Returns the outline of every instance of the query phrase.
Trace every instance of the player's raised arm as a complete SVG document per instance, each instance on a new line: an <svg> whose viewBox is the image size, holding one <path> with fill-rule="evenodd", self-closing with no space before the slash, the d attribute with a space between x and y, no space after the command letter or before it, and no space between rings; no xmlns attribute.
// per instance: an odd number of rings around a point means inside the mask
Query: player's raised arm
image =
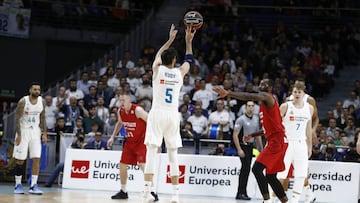
<svg viewBox="0 0 360 203"><path fill-rule="evenodd" d="M169 48L175 39L177 34L178 30L175 29L175 25L173 24L172 23L169 33L169 38L162 46L158 51L156 55L152 66L154 74L152 75L156 75L159 65L161 65L162 61L161 60L161 55L163 52L165 50Z"/></svg>
<svg viewBox="0 0 360 203"><path fill-rule="evenodd" d="M184 62L180 68L183 78L185 74L187 74L190 68L194 63L194 60L192 48L192 41L194 36L196 32L197 31L193 30L191 26L187 26L185 32L186 32L185 37L186 49L185 53Z"/></svg>

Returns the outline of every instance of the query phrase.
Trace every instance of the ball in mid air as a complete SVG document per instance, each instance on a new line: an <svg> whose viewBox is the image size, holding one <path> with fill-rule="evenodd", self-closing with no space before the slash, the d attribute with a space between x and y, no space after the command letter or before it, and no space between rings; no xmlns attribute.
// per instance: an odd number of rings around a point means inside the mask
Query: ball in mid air
<svg viewBox="0 0 360 203"><path fill-rule="evenodd" d="M201 28L203 24L203 16L197 11L188 11L184 16L184 17L183 21L185 26L191 26L193 30L197 30Z"/></svg>

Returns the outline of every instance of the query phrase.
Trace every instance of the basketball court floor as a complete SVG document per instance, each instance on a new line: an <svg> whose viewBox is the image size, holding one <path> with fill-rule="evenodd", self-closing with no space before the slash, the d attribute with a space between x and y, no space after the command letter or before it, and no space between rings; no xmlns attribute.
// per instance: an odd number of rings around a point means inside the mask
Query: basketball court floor
<svg viewBox="0 0 360 203"><path fill-rule="evenodd" d="M23 195L14 195L13 192L14 186L10 183L0 183L0 203L76 203L111 203L118 202L137 203L141 203L141 193L129 193L129 200L112 200L110 197L117 192L86 190L63 189L60 187L46 188L42 187L40 188L44 191L44 195L31 195L27 193L27 187L24 188L26 193ZM260 203L263 201L259 199L253 199L250 201L244 201L236 200L232 198L201 196L180 195L180 202L183 203ZM159 193L159 199L158 203L169 203L171 196L166 194ZM201 191L198 192L201 194Z"/></svg>

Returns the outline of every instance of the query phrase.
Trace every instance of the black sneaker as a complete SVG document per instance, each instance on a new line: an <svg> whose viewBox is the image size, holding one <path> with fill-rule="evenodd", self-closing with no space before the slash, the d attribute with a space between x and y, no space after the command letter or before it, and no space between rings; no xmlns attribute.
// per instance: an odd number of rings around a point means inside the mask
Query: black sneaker
<svg viewBox="0 0 360 203"><path fill-rule="evenodd" d="M128 199L128 193L126 193L122 190L119 191L119 192L112 196L111 195L111 199Z"/></svg>
<svg viewBox="0 0 360 203"><path fill-rule="evenodd" d="M158 194L154 192L151 192L151 196L152 195L154 199L153 202L155 202L159 201Z"/></svg>

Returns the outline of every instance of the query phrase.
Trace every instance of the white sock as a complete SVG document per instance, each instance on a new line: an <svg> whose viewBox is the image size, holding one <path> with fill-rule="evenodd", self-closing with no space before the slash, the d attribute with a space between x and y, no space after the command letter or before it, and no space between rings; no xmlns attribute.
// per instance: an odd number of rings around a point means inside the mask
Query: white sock
<svg viewBox="0 0 360 203"><path fill-rule="evenodd" d="M22 176L21 175L19 176L15 176L15 185L21 184Z"/></svg>
<svg viewBox="0 0 360 203"><path fill-rule="evenodd" d="M172 185L173 189L173 195L178 196L179 194L179 185Z"/></svg>
<svg viewBox="0 0 360 203"><path fill-rule="evenodd" d="M33 187L36 183L37 185L38 175L32 175L31 180L31 187Z"/></svg>
<svg viewBox="0 0 360 203"><path fill-rule="evenodd" d="M127 192L126 188L126 184L122 185L124 184L121 185L121 190L126 193Z"/></svg>
<svg viewBox="0 0 360 203"><path fill-rule="evenodd" d="M272 200L270 199L262 201L265 203L272 203Z"/></svg>
<svg viewBox="0 0 360 203"><path fill-rule="evenodd" d="M150 181L144 181L144 192L146 193L150 193L152 182Z"/></svg>
<svg viewBox="0 0 360 203"><path fill-rule="evenodd" d="M294 193L293 191L292 196L291 203L298 203L300 198L300 195L302 194Z"/></svg>

